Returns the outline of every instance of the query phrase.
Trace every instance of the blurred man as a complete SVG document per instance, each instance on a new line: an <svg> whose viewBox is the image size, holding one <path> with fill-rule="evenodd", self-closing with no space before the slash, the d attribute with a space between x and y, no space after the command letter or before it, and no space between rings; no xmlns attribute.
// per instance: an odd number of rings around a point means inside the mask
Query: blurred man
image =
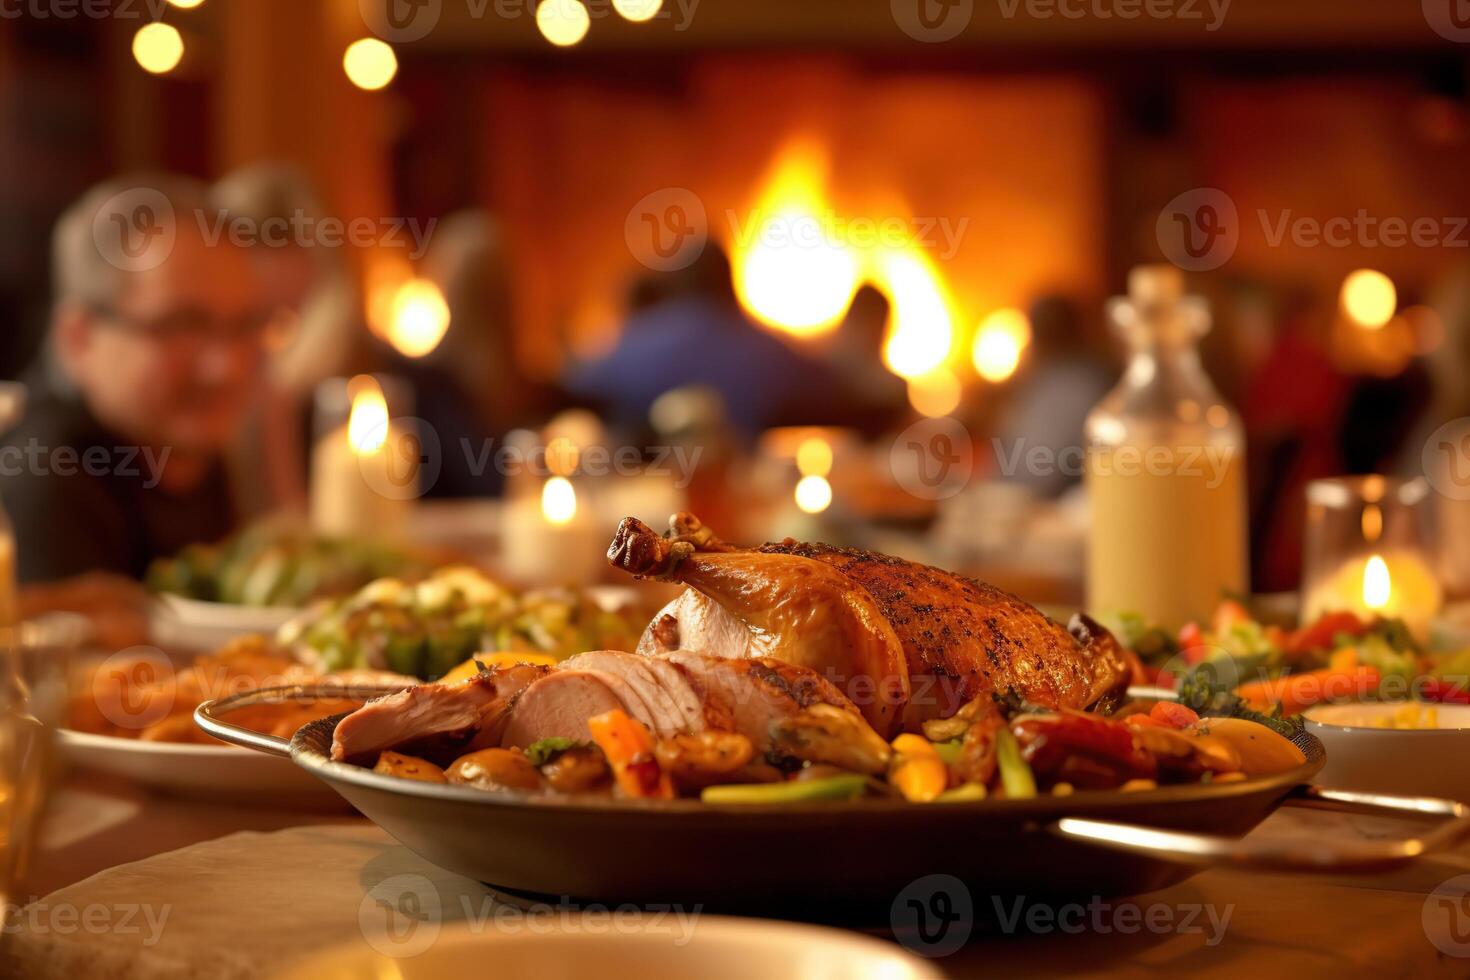
<svg viewBox="0 0 1470 980"><path fill-rule="evenodd" d="M258 391L268 310L261 304L248 256L225 235L210 235L209 204L202 185L165 175L138 175L95 187L61 217L53 239L55 299L50 330L51 381L34 385L25 420L0 451L6 505L17 531L20 581L33 583L96 570L140 577L151 561L191 543L218 540L232 529L234 515L222 457Z"/></svg>

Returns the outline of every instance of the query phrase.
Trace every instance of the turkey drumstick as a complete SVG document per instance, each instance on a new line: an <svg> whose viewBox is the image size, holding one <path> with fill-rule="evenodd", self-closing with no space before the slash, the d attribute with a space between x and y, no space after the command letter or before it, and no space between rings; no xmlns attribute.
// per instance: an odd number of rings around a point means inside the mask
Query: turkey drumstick
<svg viewBox="0 0 1470 980"><path fill-rule="evenodd" d="M927 718L946 717L979 695L1013 693L1031 703L1050 708L1083 708L1114 700L1125 690L1130 670L1115 639L1099 625L1080 614L1065 628L1020 599L992 587L943 570L871 552L787 541L751 549L735 548L719 540L692 515L679 514L663 536L632 517L622 521L607 554L611 564L634 575L684 583L691 588L655 617L638 649L645 653L681 648L730 657L771 657L813 668L846 692L877 731L890 737L901 729L916 730Z"/></svg>

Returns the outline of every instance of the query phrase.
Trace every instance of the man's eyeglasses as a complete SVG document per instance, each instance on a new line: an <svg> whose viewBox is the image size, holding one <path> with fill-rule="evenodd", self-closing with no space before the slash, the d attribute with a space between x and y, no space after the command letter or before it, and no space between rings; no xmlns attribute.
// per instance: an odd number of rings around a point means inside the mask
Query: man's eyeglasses
<svg viewBox="0 0 1470 980"><path fill-rule="evenodd" d="M198 351L208 346L255 347L263 349L273 345L274 333L286 318L272 313L254 313L231 319L221 319L203 311L183 310L151 318L139 318L105 306L93 305L92 311L110 326L124 330L150 342L173 349Z"/></svg>

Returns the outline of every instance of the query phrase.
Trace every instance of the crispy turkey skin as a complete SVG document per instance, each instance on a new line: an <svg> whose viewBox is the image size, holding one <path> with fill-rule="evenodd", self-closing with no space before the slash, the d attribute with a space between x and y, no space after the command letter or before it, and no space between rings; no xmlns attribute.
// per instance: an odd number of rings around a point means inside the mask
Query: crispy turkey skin
<svg viewBox="0 0 1470 980"><path fill-rule="evenodd" d="M675 646L729 656L767 656L812 667L846 692L877 731L889 735L951 713L981 695L1013 693L1034 704L1054 708L1082 708L1110 700L1125 689L1129 671L1120 647L1107 631L1081 615L1065 628L1023 601L994 587L940 569L870 552L786 541L751 549L734 548L720 541L689 514L676 515L669 534L662 536L631 517L622 522L607 555L613 565L634 575L683 582L702 595L681 597L654 620L639 649L656 652Z"/></svg>

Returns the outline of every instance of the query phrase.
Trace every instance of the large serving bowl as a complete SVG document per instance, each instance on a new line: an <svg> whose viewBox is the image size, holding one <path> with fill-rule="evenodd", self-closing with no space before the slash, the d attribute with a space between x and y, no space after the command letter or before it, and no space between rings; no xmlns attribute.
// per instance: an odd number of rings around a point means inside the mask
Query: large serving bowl
<svg viewBox="0 0 1470 980"><path fill-rule="evenodd" d="M1409 729L1377 727L1376 722L1391 722L1403 706L1393 703L1322 705L1306 711L1307 729L1321 741L1327 752L1327 763L1315 780L1321 786L1362 792L1436 796L1470 803L1470 705L1441 704L1432 706L1438 717L1438 727Z"/></svg>
<svg viewBox="0 0 1470 980"><path fill-rule="evenodd" d="M887 921L894 898L918 878L941 873L961 879L975 894L1059 898L1132 894L1168 886L1211 864L1317 870L1387 868L1470 832L1470 809L1443 800L1396 801L1316 790L1305 786L1324 764L1323 747L1307 733L1296 739L1307 761L1292 771L1241 781L1166 787L1141 792L1081 791L1072 795L924 805L889 799L774 805L719 805L690 800L656 801L496 792L406 780L330 760L331 737L343 714L306 725L289 742L233 729L221 717L222 702L201 704L195 719L215 736L293 759L410 849L439 866L521 896L612 903L680 903L715 910L848 922ZM1308 805L1385 808L1445 818L1445 823L1422 839L1403 842L1323 841L1285 851L1268 841L1237 840L1284 802Z"/></svg>

